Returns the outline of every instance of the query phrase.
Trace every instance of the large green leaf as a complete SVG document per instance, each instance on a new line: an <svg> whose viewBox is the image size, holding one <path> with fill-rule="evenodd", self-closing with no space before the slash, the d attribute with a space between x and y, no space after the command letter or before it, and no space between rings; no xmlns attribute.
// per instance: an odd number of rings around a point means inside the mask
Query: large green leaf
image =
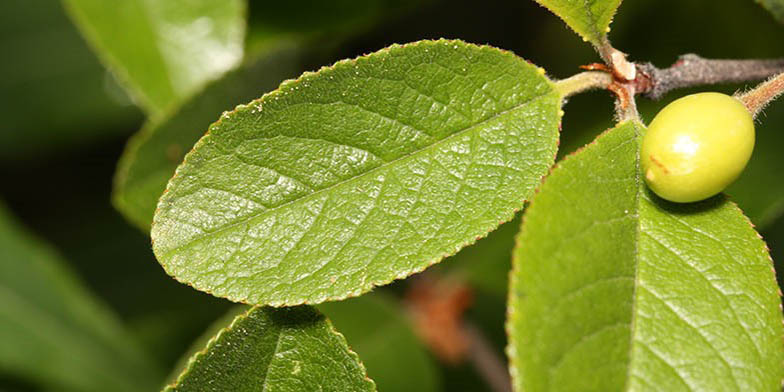
<svg viewBox="0 0 784 392"><path fill-rule="evenodd" d="M375 391L375 384L366 376L365 371L356 354L349 349L343 336L336 332L329 322L310 306L279 309L255 307L234 319L231 325L217 334L200 353L196 354L176 382L168 386L164 391L217 391L331 391L340 392L363 391Z"/></svg>
<svg viewBox="0 0 784 392"><path fill-rule="evenodd" d="M728 390L772 391L781 389L784 355L781 304L767 248L737 207L721 195L700 203L680 204L665 202L648 191L641 179L638 158L642 126L627 122L599 137L594 143L560 163L545 182L527 210L514 256L508 326L511 341L508 349L516 389L531 392L549 390L610 391L631 390L708 391Z"/></svg>
<svg viewBox="0 0 784 392"><path fill-rule="evenodd" d="M280 44L276 49L270 48L256 60L228 73L224 77L208 86L167 118L149 121L142 130L131 139L120 161L115 179L113 198L114 204L128 219L145 231L149 231L157 202L186 152L203 136L210 124L224 111L251 100L276 87L281 80L294 76L301 71L299 49L292 45Z"/></svg>
<svg viewBox="0 0 784 392"><path fill-rule="evenodd" d="M602 45L606 40L606 35L609 30L610 24L622 0L536 0L538 3L547 8L562 19L571 28L581 36L585 41L589 41L596 46Z"/></svg>
<svg viewBox="0 0 784 392"><path fill-rule="evenodd" d="M437 366L415 334L402 306L392 298L377 291L360 297L338 302L323 303L317 307L333 322L335 326L346 338L349 344L359 355L366 367L369 375L375 382L379 390L386 392L404 392L413 391L424 392L441 390L441 382Z"/></svg>
<svg viewBox="0 0 784 392"><path fill-rule="evenodd" d="M85 290L56 254L45 245L17 226L4 207L0 206L0 312L0 374L29 380L48 389L76 391L128 391L151 390L160 382L160 376L113 317L90 293Z"/></svg>
<svg viewBox="0 0 784 392"><path fill-rule="evenodd" d="M392 47L285 82L278 90L222 116L186 157L161 199L152 226L153 249L160 263L176 279L218 296L254 304L285 305L320 302L348 297L417 272L453 253L513 217L551 166L557 147L560 98L552 83L534 66L506 51L454 41L439 40Z"/></svg>
<svg viewBox="0 0 784 392"><path fill-rule="evenodd" d="M118 2L99 0L63 0L71 15L99 56L128 88L140 105L150 113L155 114L188 96L208 81L214 79L237 64L242 59L245 29L246 0L215 1L211 0L127 0Z"/></svg>
<svg viewBox="0 0 784 392"><path fill-rule="evenodd" d="M755 0L768 10L778 21L784 23L784 0Z"/></svg>

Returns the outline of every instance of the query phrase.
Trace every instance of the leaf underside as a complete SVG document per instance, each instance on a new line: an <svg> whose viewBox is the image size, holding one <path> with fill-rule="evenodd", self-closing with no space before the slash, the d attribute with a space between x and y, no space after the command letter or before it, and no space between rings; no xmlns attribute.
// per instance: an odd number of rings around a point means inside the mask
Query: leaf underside
<svg viewBox="0 0 784 392"><path fill-rule="evenodd" d="M781 306L771 262L765 245L738 208L721 195L699 203L676 204L663 201L648 191L641 178L638 162L642 126L627 122L599 137L595 142L558 165L529 205L514 255L507 329L511 337L508 351L516 390L532 392L550 390L610 391L633 390L704 391L728 390L757 391L780 389L784 357Z"/></svg>
<svg viewBox="0 0 784 392"><path fill-rule="evenodd" d="M234 319L231 325L217 334L200 353L196 354L175 383L166 387L164 391L178 392L197 391L201 392L248 391L325 391L344 392L375 391L375 383L366 377L365 371L356 354L349 349L344 339L321 314L311 307L302 306L282 309L255 307Z"/></svg>
<svg viewBox="0 0 784 392"><path fill-rule="evenodd" d="M205 83L232 68L242 60L245 29L246 0L232 0L216 2L211 0L127 0L119 2L99 0L63 0L72 17L98 55L129 90L131 94L149 114L159 114L162 110L187 97Z"/></svg>
<svg viewBox="0 0 784 392"><path fill-rule="evenodd" d="M161 199L152 226L153 249L160 263L172 276L198 289L236 301L277 306L320 302L358 295L374 287L419 271L453 253L512 218L551 166L557 149L560 97L542 71L510 53L486 46L476 46L457 41L426 41L390 48L305 75L295 81L284 82L279 90L223 116L185 159Z"/></svg>
<svg viewBox="0 0 784 392"><path fill-rule="evenodd" d="M596 46L600 46L606 39L606 34L618 7L620 6L622 0L535 0L540 4L545 7L558 16L571 28L581 36L584 40L589 41Z"/></svg>

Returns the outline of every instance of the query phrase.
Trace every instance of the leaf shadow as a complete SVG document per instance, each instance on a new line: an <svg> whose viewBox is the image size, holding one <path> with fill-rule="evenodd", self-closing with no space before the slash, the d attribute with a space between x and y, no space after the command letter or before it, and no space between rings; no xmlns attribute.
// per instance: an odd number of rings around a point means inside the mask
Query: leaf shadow
<svg viewBox="0 0 784 392"><path fill-rule="evenodd" d="M679 216L697 215L709 212L721 207L730 200L725 194L721 193L701 201L689 203L680 203L668 201L660 197L653 192L649 188L645 187L645 198L651 202L658 209L667 213Z"/></svg>

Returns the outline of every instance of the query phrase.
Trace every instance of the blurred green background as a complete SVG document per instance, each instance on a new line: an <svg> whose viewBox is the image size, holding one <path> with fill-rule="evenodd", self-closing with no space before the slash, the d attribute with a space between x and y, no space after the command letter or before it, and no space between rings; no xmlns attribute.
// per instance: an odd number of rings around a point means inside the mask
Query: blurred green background
<svg viewBox="0 0 784 392"><path fill-rule="evenodd" d="M196 338L234 305L197 291L168 277L153 257L148 236L124 218L111 204L113 175L128 138L144 126L145 115L94 54L58 1L3 0L0 4L0 97L0 199L15 218L42 243L48 243L90 292L114 312L129 335L151 359L152 373L161 375L150 384L158 385ZM404 1L333 1L250 2L246 43L246 57L284 40L301 39L307 47L305 59L282 74L293 76L339 60L375 51L391 44L430 38L454 38L506 48L546 69L549 76L562 79L579 71L577 66L599 60L591 48L554 16L531 1L408 0ZM753 0L725 0L719 3L706 0L637 0L623 3L609 33L613 44L636 61L649 61L662 68L686 52L713 58L784 58L784 28ZM779 271L784 271L784 203L784 102L776 102L758 120L756 152L746 173L728 192L757 225L770 247ZM504 348L505 282L518 219L434 269L436 273L462 276L476 289L475 303L466 316L482 328L501 356ZM476 391L488 389L469 365L443 365L429 353L413 350L420 374L405 382L397 382L396 365L404 368L411 357L373 354L373 339L352 341L354 333L345 332L351 345L375 359L365 358L371 377L375 377L381 391L410 390ZM565 107L560 156L570 153L613 124L613 101L605 90L575 96ZM0 391L73 390L57 386L53 379L38 379L3 362L0 347ZM695 91L717 90L731 93L750 85L726 85L672 92L659 102L638 99L643 119L648 121L666 102ZM380 291L384 301L400 296L408 283L402 281ZM330 305L338 328L359 316ZM15 262L14 253L0 248L0 264ZM401 332L400 344L411 344L408 332ZM0 317L0 346L4 345L4 325ZM13 244L12 237L0 238L0 244ZM6 275L0 282L9 281L18 277ZM384 326L370 323L369 329Z"/></svg>

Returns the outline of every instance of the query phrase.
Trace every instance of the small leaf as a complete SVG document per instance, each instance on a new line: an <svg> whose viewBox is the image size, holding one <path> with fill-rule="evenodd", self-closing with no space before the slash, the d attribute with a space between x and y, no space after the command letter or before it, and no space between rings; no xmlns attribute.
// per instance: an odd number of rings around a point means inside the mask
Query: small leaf
<svg viewBox="0 0 784 392"><path fill-rule="evenodd" d="M784 0L754 0L765 8L780 22L784 23Z"/></svg>
<svg viewBox="0 0 784 392"><path fill-rule="evenodd" d="M245 30L246 1L242 0L213 1L209 0L175 0L161 1L127 0L120 2L109 2L102 0L63 0L72 17L98 54L148 113L155 114L188 96L208 81L214 79L235 66L242 59Z"/></svg>
<svg viewBox="0 0 784 392"><path fill-rule="evenodd" d="M606 40L606 36L613 18L622 0L535 0L540 4L545 7L558 16L571 28L586 40L598 47L602 45Z"/></svg>
<svg viewBox="0 0 784 392"><path fill-rule="evenodd" d="M231 325L216 335L203 351L193 357L185 370L174 384L167 387L164 391L217 391L332 391L340 392L363 391L375 391L375 383L366 377L365 371L356 354L349 349L343 336L336 332L329 322L310 306L278 309L255 307L234 319Z"/></svg>
<svg viewBox="0 0 784 392"><path fill-rule="evenodd" d="M169 117L157 120L151 120L129 142L118 166L114 184L113 199L115 206L132 222L145 231L149 232L156 205L168 182L187 151L203 136L211 122L224 110L230 109L241 103L247 102L262 93L274 89L280 81L301 71L301 50L294 46L282 44L268 49L257 60L228 73L221 79L207 86L201 93L197 94Z"/></svg>
<svg viewBox="0 0 784 392"><path fill-rule="evenodd" d="M77 391L134 391L154 389L160 380L160 375L136 344L131 340L118 322L99 301L86 291L58 256L48 247L17 226L2 204L0 205L0 309L0 374L13 376L31 381L47 389Z"/></svg>
<svg viewBox="0 0 784 392"><path fill-rule="evenodd" d="M430 355L414 333L413 328L402 307L395 299L377 291L360 297L338 302L327 302L317 307L333 322L335 326L346 338L351 348L357 352L365 365L369 375L375 382L379 390L386 392L405 392L412 391L425 392L442 390L439 369Z"/></svg>
<svg viewBox="0 0 784 392"><path fill-rule="evenodd" d="M152 225L153 250L169 274L201 290L236 301L277 306L321 302L353 296L421 270L451 254L513 217L551 166L557 147L560 96L541 70L508 52L444 39L391 47L284 83L279 90L223 116L187 156L162 197Z"/></svg>
<svg viewBox="0 0 784 392"><path fill-rule="evenodd" d="M781 304L771 262L765 245L736 206L720 195L700 203L676 204L660 200L645 187L639 168L639 149L642 126L627 122L599 137L594 143L560 163L545 182L527 210L513 263L508 326L514 383L517 391L570 390L664 390L669 391L780 390L784 355Z"/></svg>

